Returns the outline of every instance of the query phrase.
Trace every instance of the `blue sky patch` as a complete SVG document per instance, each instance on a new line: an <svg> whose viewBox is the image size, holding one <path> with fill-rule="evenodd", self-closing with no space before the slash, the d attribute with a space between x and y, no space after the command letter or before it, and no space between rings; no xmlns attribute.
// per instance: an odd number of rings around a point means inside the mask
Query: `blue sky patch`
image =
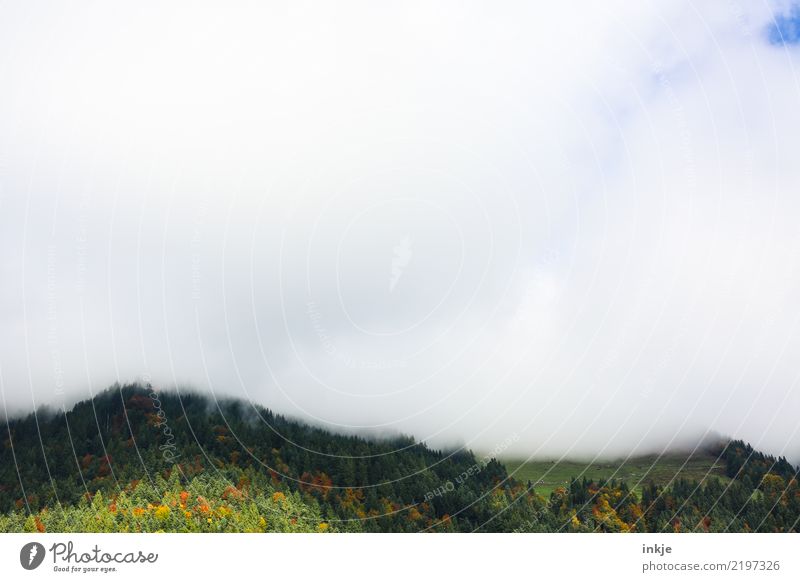
<svg viewBox="0 0 800 582"><path fill-rule="evenodd" d="M789 13L781 15L776 15L775 20L768 27L768 39L771 45L796 45L800 44L800 6L795 6Z"/></svg>

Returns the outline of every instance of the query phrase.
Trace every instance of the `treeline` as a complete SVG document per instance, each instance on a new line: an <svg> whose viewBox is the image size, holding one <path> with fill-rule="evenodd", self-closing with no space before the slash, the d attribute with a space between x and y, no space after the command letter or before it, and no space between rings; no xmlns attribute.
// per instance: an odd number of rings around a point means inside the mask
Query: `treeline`
<svg viewBox="0 0 800 582"><path fill-rule="evenodd" d="M239 400L216 400L196 394L156 393L142 386L116 386L66 412L40 412L9 421L0 454L0 528L5 531L408 531L609 531L797 531L800 508L797 469L785 460L761 454L742 441L730 441L714 452L732 480L724 484L714 477L699 483L679 479L665 487L646 483L638 496L626 482L575 480L544 498L529 484L509 478L504 465L493 459L484 462L468 451L436 451L409 438L373 439L331 433Z"/></svg>

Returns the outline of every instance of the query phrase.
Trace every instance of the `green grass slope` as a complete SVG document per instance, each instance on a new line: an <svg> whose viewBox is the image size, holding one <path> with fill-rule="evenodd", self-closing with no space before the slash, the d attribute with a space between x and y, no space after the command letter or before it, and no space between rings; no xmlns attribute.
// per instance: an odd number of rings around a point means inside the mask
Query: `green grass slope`
<svg viewBox="0 0 800 582"><path fill-rule="evenodd" d="M652 482L660 486L666 486L680 478L698 482L705 482L711 477L717 478L724 482L728 481L725 471L725 463L711 453L698 451L693 454L672 453L661 455L649 455L611 461L584 462L571 460L505 460L504 463L510 476L523 482L531 481L537 493L547 496L557 487L567 487L571 478L580 479L584 477L591 480L606 480L615 479L626 481L639 496L642 487Z"/></svg>

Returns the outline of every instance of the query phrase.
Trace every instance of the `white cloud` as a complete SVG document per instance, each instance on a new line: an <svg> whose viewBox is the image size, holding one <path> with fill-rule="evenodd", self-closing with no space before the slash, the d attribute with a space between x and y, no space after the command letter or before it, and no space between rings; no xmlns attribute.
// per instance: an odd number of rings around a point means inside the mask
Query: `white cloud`
<svg viewBox="0 0 800 582"><path fill-rule="evenodd" d="M775 452L800 456L800 436L795 433L797 332L797 200L796 49L767 45L764 31L778 5L620 3L546 8L482 3L371 5L242 4L221 14L208 4L155 11L144 2L128 8L3 7L0 74L11 89L0 94L0 239L3 244L0 355L3 391L11 408L87 392L149 373L160 385L181 382L247 396L280 410L337 426L401 430L435 442L461 442L487 450L517 432L516 453L615 453L685 442L708 429L741 436ZM397 244L408 239L413 249L393 286Z"/></svg>

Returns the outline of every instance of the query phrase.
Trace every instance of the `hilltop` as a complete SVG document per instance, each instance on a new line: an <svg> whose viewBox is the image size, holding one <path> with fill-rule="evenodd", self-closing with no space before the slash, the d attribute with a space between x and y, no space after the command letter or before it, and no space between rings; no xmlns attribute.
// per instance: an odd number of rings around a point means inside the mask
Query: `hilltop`
<svg viewBox="0 0 800 582"><path fill-rule="evenodd" d="M728 441L694 458L631 459L623 463L517 463L479 458L469 450L440 451L407 437L375 439L329 432L237 399L218 401L196 393L154 392L149 386L116 386L66 411L32 414L9 421L0 456L0 531L453 531L797 531L800 501L795 468L784 459L761 454L742 441Z"/></svg>

